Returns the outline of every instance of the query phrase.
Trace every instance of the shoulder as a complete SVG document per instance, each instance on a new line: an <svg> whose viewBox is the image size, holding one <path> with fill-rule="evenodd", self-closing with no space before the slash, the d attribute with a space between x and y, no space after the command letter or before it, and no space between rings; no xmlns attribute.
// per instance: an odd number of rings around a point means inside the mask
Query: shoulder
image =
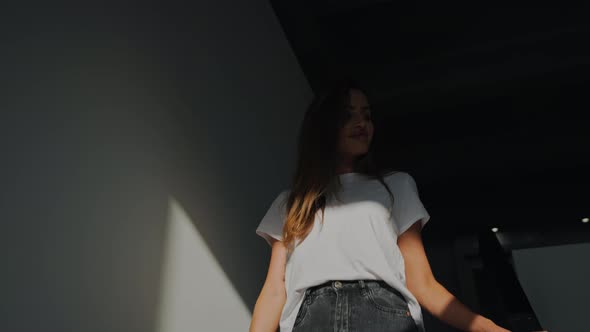
<svg viewBox="0 0 590 332"><path fill-rule="evenodd" d="M291 191L290 189L282 189L275 198L273 204L274 205L279 206L279 208L283 208L284 204L286 204L288 198Z"/></svg>
<svg viewBox="0 0 590 332"><path fill-rule="evenodd" d="M407 195L409 193L417 191L417 186L413 176L409 173L404 171L394 171L384 176L384 180L389 187L395 192L403 195Z"/></svg>
<svg viewBox="0 0 590 332"><path fill-rule="evenodd" d="M290 193L291 190L289 189L282 189L277 192L275 192L274 201L287 197Z"/></svg>
<svg viewBox="0 0 590 332"><path fill-rule="evenodd" d="M404 171L398 171L394 170L386 173L385 173L383 177L386 182L389 183L401 184L407 181L412 178L410 174Z"/></svg>
<svg viewBox="0 0 590 332"><path fill-rule="evenodd" d="M291 192L291 190L289 189L285 189L279 192L281 193L278 194L278 198L280 198L284 200L287 199Z"/></svg>
<svg viewBox="0 0 590 332"><path fill-rule="evenodd" d="M287 196L290 192L292 190L288 189L284 189L280 191L279 190L278 197L283 197Z"/></svg>

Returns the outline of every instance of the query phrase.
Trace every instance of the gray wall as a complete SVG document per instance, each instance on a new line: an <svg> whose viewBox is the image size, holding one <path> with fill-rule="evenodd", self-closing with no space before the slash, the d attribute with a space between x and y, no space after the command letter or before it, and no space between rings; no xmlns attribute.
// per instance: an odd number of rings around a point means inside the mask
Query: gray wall
<svg viewBox="0 0 590 332"><path fill-rule="evenodd" d="M174 257L167 253L171 198L181 206L203 243L199 250L207 250L234 288L236 300L251 311L264 279L270 251L266 243L253 232L274 196L286 186L293 162L296 133L311 92L268 1L207 1L192 2L189 6L139 4L126 8L119 5L83 4L79 8L39 3L27 8L2 8L1 109L1 238L2 254L0 331L155 331L161 303L165 260ZM214 279L183 281L204 286L210 293L188 299L185 308L195 314L215 296ZM210 261L191 260L191 256L204 257L202 252L189 252L187 257L197 271L210 271ZM232 310L224 317L213 317L196 330L220 330L209 325L222 318L231 321ZM176 326L174 331L188 330L188 326ZM218 310L227 309L221 301Z"/></svg>
<svg viewBox="0 0 590 332"><path fill-rule="evenodd" d="M587 329L587 302L590 297L590 287L586 286L590 278L590 268L587 262L590 255L590 244L586 243L564 245L512 250L515 268L520 282L543 328L549 331L582 331Z"/></svg>

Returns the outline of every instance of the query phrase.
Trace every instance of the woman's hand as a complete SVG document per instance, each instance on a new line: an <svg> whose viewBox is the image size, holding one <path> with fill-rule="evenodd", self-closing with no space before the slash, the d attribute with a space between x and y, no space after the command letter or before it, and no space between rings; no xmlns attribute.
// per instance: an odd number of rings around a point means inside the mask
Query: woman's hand
<svg viewBox="0 0 590 332"><path fill-rule="evenodd" d="M475 332L511 332L511 331L501 327L496 324L491 320L482 316L479 316L474 322L472 331Z"/></svg>

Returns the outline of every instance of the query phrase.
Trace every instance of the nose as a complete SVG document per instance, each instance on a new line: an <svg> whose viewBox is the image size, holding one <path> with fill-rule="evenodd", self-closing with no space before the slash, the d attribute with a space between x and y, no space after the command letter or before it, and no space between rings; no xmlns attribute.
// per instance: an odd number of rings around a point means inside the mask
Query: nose
<svg viewBox="0 0 590 332"><path fill-rule="evenodd" d="M354 123L353 128L357 129L361 129L365 131L366 132L368 132L368 121L363 119L360 120Z"/></svg>
<svg viewBox="0 0 590 332"><path fill-rule="evenodd" d="M366 128L366 123L368 122L364 119L362 118L358 118L356 119L352 119L350 123L353 128Z"/></svg>

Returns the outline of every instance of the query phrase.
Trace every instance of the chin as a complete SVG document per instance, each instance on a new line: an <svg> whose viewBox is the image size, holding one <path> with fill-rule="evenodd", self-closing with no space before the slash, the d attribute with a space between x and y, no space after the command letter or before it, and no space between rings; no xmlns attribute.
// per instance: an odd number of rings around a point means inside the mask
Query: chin
<svg viewBox="0 0 590 332"><path fill-rule="evenodd" d="M364 156L364 155L368 153L368 148L367 150L360 151L356 151L355 154L354 152L355 158L360 158Z"/></svg>

